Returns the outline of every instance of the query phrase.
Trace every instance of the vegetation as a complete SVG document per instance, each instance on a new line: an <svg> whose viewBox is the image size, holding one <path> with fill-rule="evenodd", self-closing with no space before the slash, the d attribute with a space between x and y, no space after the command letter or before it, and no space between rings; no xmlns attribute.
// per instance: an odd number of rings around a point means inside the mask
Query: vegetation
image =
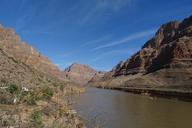
<svg viewBox="0 0 192 128"><path fill-rule="evenodd" d="M42 96L43 100L44 99L50 100L51 98L52 96L53 98L54 93L52 89L48 87L42 90L43 95Z"/></svg>
<svg viewBox="0 0 192 128"><path fill-rule="evenodd" d="M0 127L24 127L39 128L48 127L53 128L57 127L76 128L81 128L84 126L82 122L78 116L74 113L71 110L67 101L67 94L73 94L78 93L80 92L80 88L76 87L76 88L72 86L68 87L68 85L62 84L57 84L62 86L45 86L33 88L23 87L19 86L16 84L10 84L4 88L0 88L1 95L0 100L4 102L0 102L0 109L1 111L2 106L3 108L1 112L0 110ZM7 108L5 109L4 109L5 106Z"/></svg>
<svg viewBox="0 0 192 128"><path fill-rule="evenodd" d="M19 87L15 84L11 84L7 86L9 87L6 89L6 90L12 94L17 94L19 91Z"/></svg>
<svg viewBox="0 0 192 128"><path fill-rule="evenodd" d="M65 93L70 92L66 88L66 86L71 86L71 83L59 80L50 74L47 75L43 70L43 72L36 70L40 68L35 66L35 70L33 65L32 67L33 61L30 65L22 62L22 56L14 56L18 52L22 51L14 49L10 49L4 48L6 49L0 49L0 71L1 69L0 78L0 128L39 128L44 127L55 128L52 124L56 124L59 126L67 128L77 128L77 125L82 123L78 117L70 118L68 114L70 109L69 105L65 99ZM8 34L7 30L2 28L0 42L5 42L1 45L4 46L4 43L8 46L18 46L18 36L15 36L15 34ZM25 54L25 50L32 47L25 47L23 53ZM60 84L62 86L60 91L59 87ZM27 51L27 54L31 51ZM45 64L46 69L48 67ZM42 67L45 65L43 64Z"/></svg>
<svg viewBox="0 0 192 128"><path fill-rule="evenodd" d="M31 114L31 123L33 127L38 128L42 128L43 127L42 118L42 113L38 110L34 110Z"/></svg>
<svg viewBox="0 0 192 128"><path fill-rule="evenodd" d="M38 96L33 92L30 92L26 95L25 100L26 101L28 105L35 105L37 100L38 100Z"/></svg>

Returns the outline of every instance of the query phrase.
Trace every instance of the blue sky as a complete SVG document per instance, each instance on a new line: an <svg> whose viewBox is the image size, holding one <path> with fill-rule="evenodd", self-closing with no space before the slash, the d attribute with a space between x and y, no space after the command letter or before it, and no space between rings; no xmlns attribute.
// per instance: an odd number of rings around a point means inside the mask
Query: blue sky
<svg viewBox="0 0 192 128"><path fill-rule="evenodd" d="M150 38L152 37L161 24L165 23L172 20L181 20L186 17L191 15L192 9L192 0L0 0L0 23L6 27L12 27L21 38L35 48L42 54L50 58L51 61L56 64L62 69L68 66L74 62L76 62L89 65L98 70L109 70L119 62L119 61L127 59L131 55L140 49L143 44Z"/></svg>

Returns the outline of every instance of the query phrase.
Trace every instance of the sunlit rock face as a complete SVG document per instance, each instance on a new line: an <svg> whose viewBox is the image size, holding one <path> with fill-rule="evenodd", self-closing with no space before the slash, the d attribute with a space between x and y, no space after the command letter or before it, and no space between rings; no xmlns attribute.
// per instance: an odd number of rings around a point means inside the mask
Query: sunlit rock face
<svg viewBox="0 0 192 128"><path fill-rule="evenodd" d="M192 17L189 17L181 22L174 21L163 25L159 28L154 37L152 38L144 44L140 51L136 53L128 59L124 61L122 61L118 64L109 72L105 73L102 79L90 83L91 86L102 87L115 87L148 88L157 88L185 90L192 90Z"/></svg>
<svg viewBox="0 0 192 128"><path fill-rule="evenodd" d="M185 68L192 67L192 16L183 20L182 22L174 21L162 25L156 33L154 37L145 43L141 50L136 53L129 59L124 62L120 62L113 70L111 75L115 76L134 74L141 73L143 74L153 72L163 68Z"/></svg>
<svg viewBox="0 0 192 128"><path fill-rule="evenodd" d="M89 66L76 63L73 64L67 68L66 68L64 72L66 76L66 78L78 84L82 85L86 85L98 72L90 67Z"/></svg>
<svg viewBox="0 0 192 128"><path fill-rule="evenodd" d="M102 72L100 71L94 74L94 76L87 82L89 83L102 80L107 73L106 72Z"/></svg>
<svg viewBox="0 0 192 128"><path fill-rule="evenodd" d="M0 48L4 51L11 56L12 56L17 59L18 59L27 65L28 65L42 72L47 74L61 79L65 79L64 74L59 70L57 66L52 63L51 62L47 57L43 56L37 51L32 47L26 43L21 40L19 36L17 36L13 30L9 28L3 28L1 25L0 27Z"/></svg>

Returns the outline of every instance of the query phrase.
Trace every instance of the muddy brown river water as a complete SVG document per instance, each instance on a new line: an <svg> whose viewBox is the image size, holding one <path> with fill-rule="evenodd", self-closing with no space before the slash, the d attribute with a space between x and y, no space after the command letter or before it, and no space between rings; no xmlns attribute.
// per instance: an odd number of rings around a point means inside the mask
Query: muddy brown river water
<svg viewBox="0 0 192 128"><path fill-rule="evenodd" d="M124 92L118 91L98 89L96 88L88 88L87 92L73 98L74 103L73 106L78 112L81 117L83 117L88 128L92 128L92 125L100 125L106 128L192 128L192 103L190 102L176 101L178 100L163 99L159 98L155 100L147 96L143 96Z"/></svg>

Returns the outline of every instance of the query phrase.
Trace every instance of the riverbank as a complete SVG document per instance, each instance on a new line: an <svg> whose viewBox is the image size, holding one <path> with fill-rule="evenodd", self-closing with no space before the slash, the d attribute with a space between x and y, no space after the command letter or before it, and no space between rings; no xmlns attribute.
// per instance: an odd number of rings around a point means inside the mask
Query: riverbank
<svg viewBox="0 0 192 128"><path fill-rule="evenodd" d="M138 94L149 96L153 97L151 98L159 97L171 99L176 99L184 101L192 102L192 91L181 90L173 89L169 89L153 88L140 88L124 87L104 87L98 86L96 87L102 89L106 89L117 90L127 92Z"/></svg>
<svg viewBox="0 0 192 128"><path fill-rule="evenodd" d="M30 89L26 88L22 88L19 86L13 84L6 87L5 89L3 88L0 89L1 96L0 97L0 127L2 128L13 127L19 127L26 128L24 127L37 128L53 128L58 127L58 128L62 127L69 128L83 128L85 127L81 117L78 116L76 110L72 109L68 101L68 96L77 95L78 95L84 91L84 88L80 88L72 85L67 85L47 87L48 86Z"/></svg>

